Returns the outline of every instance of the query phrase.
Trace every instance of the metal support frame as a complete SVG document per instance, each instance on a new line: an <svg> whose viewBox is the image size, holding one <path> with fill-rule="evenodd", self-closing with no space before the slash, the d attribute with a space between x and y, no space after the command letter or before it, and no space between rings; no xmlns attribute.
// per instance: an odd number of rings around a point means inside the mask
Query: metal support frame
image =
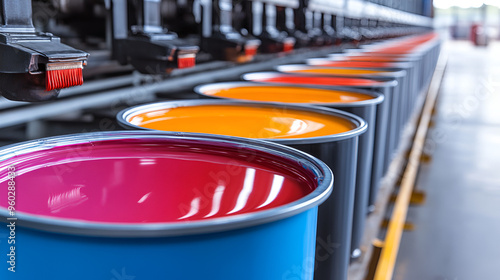
<svg viewBox="0 0 500 280"><path fill-rule="evenodd" d="M428 27L432 27L432 18L416 14L370 2L361 0L309 0L308 8L314 11L316 11L350 18L359 19L363 18L368 19L415 26ZM407 1L401 1L405 3Z"/></svg>

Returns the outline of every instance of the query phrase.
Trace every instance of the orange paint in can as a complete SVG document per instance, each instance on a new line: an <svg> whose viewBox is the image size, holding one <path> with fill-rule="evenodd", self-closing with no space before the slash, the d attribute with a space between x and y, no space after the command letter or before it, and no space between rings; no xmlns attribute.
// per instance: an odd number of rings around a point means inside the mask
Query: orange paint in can
<svg viewBox="0 0 500 280"><path fill-rule="evenodd" d="M331 90L312 88L300 87L264 85L260 86L250 86L232 87L213 89L204 91L203 94L214 97L234 99L250 101L267 102L293 103L312 104L316 104L347 103L358 102L375 98L366 94L337 90Z"/></svg>
<svg viewBox="0 0 500 280"><path fill-rule="evenodd" d="M218 104L210 105L203 105L185 106L153 110L133 115L128 120L131 124L146 128L163 131L170 131L203 133L253 138L277 139L292 138L303 138L318 137L342 133L355 129L355 124L341 117L303 110L265 107L238 105L222 105Z"/></svg>

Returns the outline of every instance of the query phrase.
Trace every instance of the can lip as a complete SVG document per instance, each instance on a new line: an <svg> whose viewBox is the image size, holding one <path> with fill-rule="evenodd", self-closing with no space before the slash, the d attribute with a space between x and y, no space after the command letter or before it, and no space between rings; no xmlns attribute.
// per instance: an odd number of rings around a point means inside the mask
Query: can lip
<svg viewBox="0 0 500 280"><path fill-rule="evenodd" d="M354 68L343 67L339 67L319 66L321 65L316 66L304 64L287 64L285 65L280 65L275 67L275 70L282 73L293 74L307 75L316 76L323 76L332 77L336 76L345 77L351 77L355 78L358 77L372 79L395 78L400 78L406 76L406 70L388 71L384 71L384 69L368 68L364 68L359 70L380 71L380 74L370 74L348 75L344 75L340 74L332 75L321 73L299 72L301 73L291 72L290 71L298 70L319 69L344 69L346 70Z"/></svg>
<svg viewBox="0 0 500 280"><path fill-rule="evenodd" d="M316 189L300 199L272 209L200 221L134 224L95 222L64 218L49 217L21 212L16 212L17 219L16 223L20 226L56 233L97 237L114 237L129 238L162 237L202 234L231 230L263 224L293 216L317 206L327 199L333 190L333 174L327 165L318 159L296 149L267 141L235 137L193 133L175 133L140 131L113 131L76 134L46 138L10 145L0 149L0 161L39 150L49 149L65 145L88 143L110 140L131 139L170 139L197 141L220 145L230 145L236 148L248 148L256 151L265 152L281 158L297 162L314 174L318 181L318 185ZM7 208L0 207L0 217L9 217Z"/></svg>
<svg viewBox="0 0 500 280"><path fill-rule="evenodd" d="M440 40L436 38L432 39L432 40L421 43L413 44L409 44L415 47L412 52L406 53L392 53L393 56L394 55L418 56L422 57L425 53L425 52L434 47L440 42ZM380 44L382 45L369 45L361 46L362 49L369 52L379 52L380 54L380 48L378 47L384 47L384 45ZM388 53L388 55L391 55L391 53Z"/></svg>
<svg viewBox="0 0 500 280"><path fill-rule="evenodd" d="M355 69L392 69L401 70L408 69L413 67L411 62L388 62L385 64L390 64L387 66L383 66L379 68L367 67L357 67L353 66L348 68L350 69L354 68ZM320 66L329 67L324 65L322 65L318 63L324 61L337 62L333 60L328 58L309 58L307 59L306 60L306 64L312 66Z"/></svg>
<svg viewBox="0 0 500 280"><path fill-rule="evenodd" d="M384 95L378 92L359 89L354 90L351 88L338 87L325 89L322 90L335 90L355 93L359 93L375 97L372 99L355 102L341 102L319 103L303 103L283 102L275 101L271 102L265 101L258 101L224 97L208 95L204 93L208 90L213 90L230 87L260 87L264 86L273 87L302 88L306 89L311 88L306 85L285 85L285 86L274 84L259 83L244 81L237 81L235 82L225 82L205 84L199 85L194 88L194 92L201 96L222 100L229 100L253 103L270 103L282 105L303 105L323 107L334 106L339 108L350 107L360 107L369 105L382 103L385 99Z"/></svg>
<svg viewBox="0 0 500 280"><path fill-rule="evenodd" d="M208 99L200 100L196 99L194 100L172 101L157 102L135 106L121 111L117 114L117 120L120 125L125 128L152 131L159 131L157 130L142 127L132 124L128 121L132 115L148 112L154 110L189 106L212 105L237 105L242 106L265 107L296 110L319 113L331 116L340 117L349 120L357 127L347 132L329 135L305 138L272 139L260 138L257 140L267 141L286 145L305 144L313 144L324 143L343 140L358 136L366 132L368 124L361 118L353 114L338 110L325 107L304 105L291 105L280 103L258 102L250 102L219 99Z"/></svg>
<svg viewBox="0 0 500 280"><path fill-rule="evenodd" d="M258 83L267 83L269 82L254 80L257 79L270 78L278 76L305 76L300 73L282 73L278 72L268 71L266 72L255 72L243 74L241 77L242 80L255 82ZM393 87L397 86L398 82L394 79L390 78L377 77L376 79L378 79L377 84L365 85L340 86L332 85L315 85L312 87L325 88L337 87L354 88L384 88ZM332 75L327 77L332 77L346 78L346 76ZM285 82L281 83L280 82L272 84L285 85L291 85ZM315 76L320 77L326 77L319 75L306 75L309 77ZM372 79L351 77L353 79L361 79L370 80Z"/></svg>
<svg viewBox="0 0 500 280"><path fill-rule="evenodd" d="M386 53L388 54L380 53L375 52L377 51L364 50L362 51L354 52L350 51L343 53L336 53L328 54L327 58L335 59L340 57L351 56L355 57L358 56L366 56L385 57L389 57L393 58L397 60L396 62L413 62L417 61L421 59L423 55L421 54L394 54Z"/></svg>
<svg viewBox="0 0 500 280"><path fill-rule="evenodd" d="M406 36L396 39L389 41L376 42L371 44L363 45L360 46L361 49L368 50L375 50L378 48L382 47L393 46L396 44L405 44L416 45L418 53L424 51L429 48L431 48L441 41L440 37L435 37L423 42L417 43L405 42L406 39L418 38L419 35L409 35L411 36Z"/></svg>

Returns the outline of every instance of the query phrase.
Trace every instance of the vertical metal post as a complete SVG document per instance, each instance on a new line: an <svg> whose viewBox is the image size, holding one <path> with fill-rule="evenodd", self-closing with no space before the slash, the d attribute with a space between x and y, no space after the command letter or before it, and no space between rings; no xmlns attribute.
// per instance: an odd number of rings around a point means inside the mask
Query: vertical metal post
<svg viewBox="0 0 500 280"><path fill-rule="evenodd" d="M35 31L32 20L32 4L30 0L18 0L14 1L10 0L1 0L1 5L0 22L1 24L0 31L13 32L33 32Z"/></svg>
<svg viewBox="0 0 500 280"><path fill-rule="evenodd" d="M128 29L127 6L127 0L112 0L112 6L111 4L112 14L112 19L113 39L123 39L127 38L128 34Z"/></svg>
<svg viewBox="0 0 500 280"><path fill-rule="evenodd" d="M162 29L161 16L161 0L142 0L140 4L142 5L142 12L140 16L142 19L143 28L144 32L162 32L163 28Z"/></svg>

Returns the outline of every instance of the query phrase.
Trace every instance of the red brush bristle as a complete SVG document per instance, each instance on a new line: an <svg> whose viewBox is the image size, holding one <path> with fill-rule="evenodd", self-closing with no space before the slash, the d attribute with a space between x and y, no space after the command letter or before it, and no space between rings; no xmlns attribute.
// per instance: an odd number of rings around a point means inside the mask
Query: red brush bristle
<svg viewBox="0 0 500 280"><path fill-rule="evenodd" d="M294 48L294 43L284 43L283 48L283 52L291 52Z"/></svg>
<svg viewBox="0 0 500 280"><path fill-rule="evenodd" d="M257 52L257 47L246 47L245 50L245 55L250 56L255 56Z"/></svg>
<svg viewBox="0 0 500 280"><path fill-rule="evenodd" d="M180 57L176 60L178 60L178 67L179 69L193 67L195 66L195 58L194 56L192 57Z"/></svg>
<svg viewBox="0 0 500 280"><path fill-rule="evenodd" d="M72 68L74 69L51 70L46 72L46 91L50 91L56 89L60 89L74 86L83 85L83 79L82 68Z"/></svg>

